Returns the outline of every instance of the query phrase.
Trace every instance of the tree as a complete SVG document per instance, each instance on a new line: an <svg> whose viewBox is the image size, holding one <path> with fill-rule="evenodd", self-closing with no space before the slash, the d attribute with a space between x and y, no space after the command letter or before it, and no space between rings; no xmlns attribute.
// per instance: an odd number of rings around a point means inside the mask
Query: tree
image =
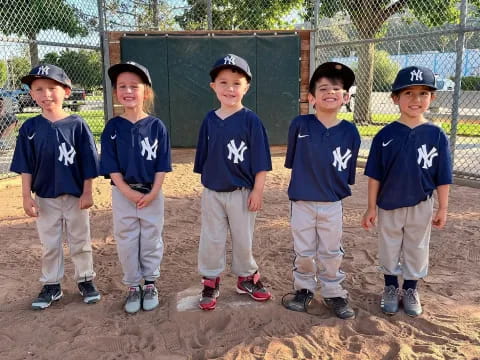
<svg viewBox="0 0 480 360"><path fill-rule="evenodd" d="M292 27L294 24L282 19L287 15L302 4L303 0L276 0L262 1L240 0L211 0L212 22L213 30L270 29L276 29L288 27ZM189 30L204 30L208 29L207 0L202 1L194 0L187 0L189 7L183 14L175 17L175 19L182 29Z"/></svg>
<svg viewBox="0 0 480 360"><path fill-rule="evenodd" d="M11 76L9 81L9 85L13 88L21 88L21 83L20 78L28 74L31 68L29 60L27 57L15 57L7 60L7 66L8 72Z"/></svg>
<svg viewBox="0 0 480 360"><path fill-rule="evenodd" d="M0 87L2 87L5 83L7 79L7 67L5 62L4 61L0 61Z"/></svg>
<svg viewBox="0 0 480 360"><path fill-rule="evenodd" d="M37 36L42 30L57 30L67 34L71 37L79 35L84 37L89 33L86 25L81 23L78 16L78 11L64 0L2 0L2 4L0 7L0 32L8 35L15 34L28 37L29 41L31 67L38 65L39 61L38 52L38 46L36 42Z"/></svg>
<svg viewBox="0 0 480 360"><path fill-rule="evenodd" d="M59 54L54 52L47 53L42 60L43 63L56 65L64 69L69 76L73 83L87 89L94 89L100 87L102 84L102 64L100 55L98 51L83 50L75 51L67 49L68 50L62 50Z"/></svg>
<svg viewBox="0 0 480 360"><path fill-rule="evenodd" d="M399 69L399 66L396 62L392 61L388 52L379 50L381 51L375 51L375 58L373 78L373 91L383 92L390 91L393 82Z"/></svg>
<svg viewBox="0 0 480 360"><path fill-rule="evenodd" d="M373 39L381 33L387 20L395 14L409 14L422 23L430 27L437 26L447 23L458 23L459 12L456 0L362 0L358 1L342 0L321 0L319 10L319 16L332 17L336 14L341 13L348 15L360 39ZM374 70L373 66L374 60L374 43L367 43L358 47L358 55L357 88L354 118L355 122L371 121L370 96L373 85ZM307 0L309 8L313 7L314 1ZM471 2L477 3L477 0Z"/></svg>

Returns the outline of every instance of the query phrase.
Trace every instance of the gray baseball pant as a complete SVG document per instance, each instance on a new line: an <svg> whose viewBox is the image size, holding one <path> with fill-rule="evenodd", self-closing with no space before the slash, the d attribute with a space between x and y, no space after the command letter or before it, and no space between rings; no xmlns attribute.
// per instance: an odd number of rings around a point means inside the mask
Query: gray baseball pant
<svg viewBox="0 0 480 360"><path fill-rule="evenodd" d="M238 276L248 276L256 272L258 268L252 253L253 236L256 213L248 210L248 197L251 191L245 188L231 192L217 192L204 188L201 200L202 219L198 258L198 271L203 277L213 278L217 277L224 271L226 262L226 242L228 229L230 231L232 242L232 272Z"/></svg>
<svg viewBox="0 0 480 360"><path fill-rule="evenodd" d="M432 197L414 206L390 210L378 209L379 256L380 269L384 274L400 276L407 280L417 280L426 276L428 271L429 246L431 231L431 224L433 213L433 197Z"/></svg>
<svg viewBox="0 0 480 360"><path fill-rule="evenodd" d="M79 198L69 195L63 195L56 198L43 198L36 195L36 201L39 207L39 214L36 221L39 236L42 246L42 261L40 281L45 284L56 284L60 283L64 275L64 258L62 238L65 231L66 237L69 248L71 257L75 270L74 279L78 282L92 280L95 276L93 265L92 253L90 233L89 214L88 210L81 210L79 207Z"/></svg>
<svg viewBox="0 0 480 360"><path fill-rule="evenodd" d="M112 186L112 203L113 217L114 237L116 241L118 254L124 274L122 282L128 286L136 286L141 284L142 279L149 281L153 281L160 276L160 266L163 256L163 244L162 233L164 221L164 196L160 191L158 197L150 203L147 207L140 209L136 208L136 204L127 199L116 186Z"/></svg>
<svg viewBox="0 0 480 360"><path fill-rule="evenodd" d="M333 202L291 201L291 225L294 243L295 258L293 274L294 280L294 286L295 290L307 289L315 293L317 286L317 280L320 286L320 293L323 298L340 297L346 298L348 293L341 285L345 278L345 274L340 268L344 253L341 242L342 236L342 221L343 213L341 201Z"/></svg>

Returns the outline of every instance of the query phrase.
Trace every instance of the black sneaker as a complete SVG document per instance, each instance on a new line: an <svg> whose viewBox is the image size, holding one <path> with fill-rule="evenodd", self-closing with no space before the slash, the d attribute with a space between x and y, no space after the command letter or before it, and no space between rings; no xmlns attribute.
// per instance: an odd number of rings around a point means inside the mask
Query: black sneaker
<svg viewBox="0 0 480 360"><path fill-rule="evenodd" d="M312 292L307 289L300 289L302 290L297 290L294 297L288 300L284 301L282 300L283 305L288 309L294 311L303 312L307 312L307 308L313 299L314 295Z"/></svg>
<svg viewBox="0 0 480 360"><path fill-rule="evenodd" d="M60 284L51 284L49 285L44 285L40 293L36 299L32 303L32 308L36 310L42 310L50 306L52 302L61 299L63 295Z"/></svg>
<svg viewBox="0 0 480 360"><path fill-rule="evenodd" d="M324 298L324 302L327 307L331 309L332 309L336 316L342 319L348 319L353 318L355 317L355 313L353 309L349 306L347 299L339 297L336 297L332 298Z"/></svg>
<svg viewBox="0 0 480 360"><path fill-rule="evenodd" d="M92 280L88 281L80 282L79 281L78 286L80 293L83 297L83 301L88 304L92 304L97 302L100 300L101 296L97 289Z"/></svg>

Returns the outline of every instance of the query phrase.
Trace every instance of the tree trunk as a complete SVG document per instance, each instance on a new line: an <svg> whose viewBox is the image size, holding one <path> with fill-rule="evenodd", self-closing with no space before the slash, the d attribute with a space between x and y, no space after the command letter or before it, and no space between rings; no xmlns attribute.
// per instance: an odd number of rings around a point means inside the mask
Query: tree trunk
<svg viewBox="0 0 480 360"><path fill-rule="evenodd" d="M370 102L373 85L373 80L374 50L375 46L374 43L367 43L358 47L358 67L356 75L356 80L357 88L355 96L354 117L354 122L357 124L371 123L371 107Z"/></svg>
<svg viewBox="0 0 480 360"><path fill-rule="evenodd" d="M158 1L160 0L152 0L152 23L155 30L159 30L159 6Z"/></svg>
<svg viewBox="0 0 480 360"><path fill-rule="evenodd" d="M38 65L39 65L38 45L35 41L36 41L36 33L30 33L29 36L29 41L30 39L29 46L29 50L31 66L32 68Z"/></svg>

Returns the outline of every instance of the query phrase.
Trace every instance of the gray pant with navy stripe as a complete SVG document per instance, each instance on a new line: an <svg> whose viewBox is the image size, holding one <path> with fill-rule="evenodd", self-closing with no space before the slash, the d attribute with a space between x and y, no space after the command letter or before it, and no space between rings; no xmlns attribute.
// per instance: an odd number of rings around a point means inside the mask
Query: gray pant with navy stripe
<svg viewBox="0 0 480 360"><path fill-rule="evenodd" d="M218 277L225 270L226 258L226 244L227 234L229 230L232 238L232 272L238 276L248 276L256 272L258 267L253 257L252 250L253 236L256 213L248 210L248 197L250 193L249 189L236 190L232 192L216 192L205 188L202 194L201 204L202 218L201 232L198 257L198 269L200 274L205 277L212 278Z"/></svg>
<svg viewBox="0 0 480 360"><path fill-rule="evenodd" d="M163 243L162 234L164 219L164 198L162 193L146 207L141 209L136 208L136 204L127 199L116 186L112 186L112 205L113 215L114 235L117 245L117 250L124 274L123 281L127 286L135 286L140 285L142 280L153 281L160 276L160 266L163 256Z"/></svg>
<svg viewBox="0 0 480 360"><path fill-rule="evenodd" d="M39 207L39 215L36 219L36 223L40 240L42 245L42 273L39 281L45 284L56 284L60 283L64 275L63 233L65 232L67 242L69 246L70 254L75 270L74 279L78 282L92 280L95 276L93 265L92 253L90 233L89 214L88 210L81 210L79 206L79 198L69 195L63 195L56 198L44 198L36 196L36 201Z"/></svg>
<svg viewBox="0 0 480 360"><path fill-rule="evenodd" d="M345 278L345 274L340 268L344 253L341 243L343 214L341 201L333 202L291 201L291 225L294 243L295 258L293 274L294 280L294 286L295 290L307 289L315 293L317 286L317 280L320 286L320 293L323 298L340 297L347 298L347 291L341 285Z"/></svg>
<svg viewBox="0 0 480 360"><path fill-rule="evenodd" d="M433 213L433 197L413 206L390 210L378 209L379 256L380 269L384 274L400 276L407 280L417 280L426 276L428 271L429 247L431 228L431 224Z"/></svg>

